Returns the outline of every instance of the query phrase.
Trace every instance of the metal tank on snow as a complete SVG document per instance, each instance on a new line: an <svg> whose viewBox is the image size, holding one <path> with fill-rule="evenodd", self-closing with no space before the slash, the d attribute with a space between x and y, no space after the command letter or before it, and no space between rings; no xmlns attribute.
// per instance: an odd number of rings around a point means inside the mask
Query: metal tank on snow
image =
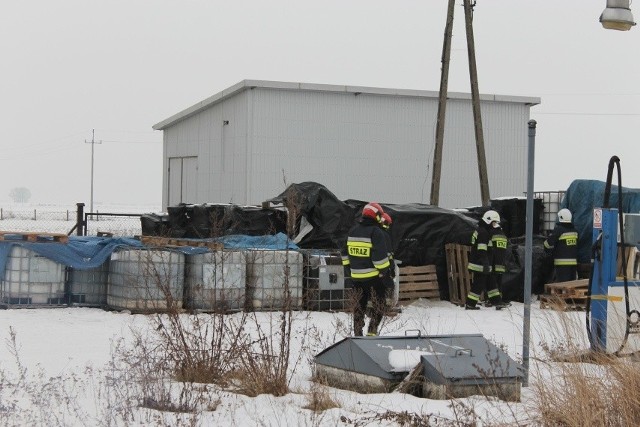
<svg viewBox="0 0 640 427"><path fill-rule="evenodd" d="M193 310L214 311L242 310L245 306L247 267L245 256L241 251L216 251L208 253L189 255L186 259L185 294L185 308Z"/></svg>
<svg viewBox="0 0 640 427"><path fill-rule="evenodd" d="M136 312L151 312L182 308L182 302L184 287L185 254L168 250L127 249L112 253L110 260L107 293L107 307L118 310L130 310Z"/></svg>
<svg viewBox="0 0 640 427"><path fill-rule="evenodd" d="M345 289L344 272L341 256L338 252L337 254L310 254L305 257L305 304L307 309L323 311L343 310L349 306L349 290Z"/></svg>
<svg viewBox="0 0 640 427"><path fill-rule="evenodd" d="M248 274L247 285L247 290L252 307L258 310L297 309L302 307L303 297L303 257L300 252L284 250L248 250L246 254Z"/></svg>
<svg viewBox="0 0 640 427"><path fill-rule="evenodd" d="M69 268L68 281L69 303L75 306L98 307L104 307L107 302L107 288L109 269L109 259L99 267L83 270L76 269L71 267Z"/></svg>
<svg viewBox="0 0 640 427"><path fill-rule="evenodd" d="M8 307L31 306L52 306L65 305L65 273L62 265L21 246L15 245L11 249L7 259L4 275L0 284L0 301L3 306Z"/></svg>
<svg viewBox="0 0 640 427"><path fill-rule="evenodd" d="M393 391L414 374L421 378L419 386L414 391L418 396L433 399L447 399L465 397L473 395L494 396L506 401L519 401L524 372L522 366L501 349L479 334L460 334L462 335L414 336L348 337L324 350L315 356L314 378L337 387L364 393L381 393Z"/></svg>

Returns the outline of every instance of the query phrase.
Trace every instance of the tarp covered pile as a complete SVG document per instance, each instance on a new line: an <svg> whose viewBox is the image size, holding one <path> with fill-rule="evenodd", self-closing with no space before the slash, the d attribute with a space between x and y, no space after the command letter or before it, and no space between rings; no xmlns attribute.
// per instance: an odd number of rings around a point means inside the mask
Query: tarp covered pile
<svg viewBox="0 0 640 427"><path fill-rule="evenodd" d="M578 263L589 263L591 259L591 254L593 227L593 209L599 207L603 207L606 183L594 180L575 180L570 185L561 204L561 208L567 208L573 213L573 222L579 234L578 247L579 245ZM624 213L640 213L640 189L635 189L622 187L622 209ZM612 186L609 201L609 208L618 208L618 186Z"/></svg>

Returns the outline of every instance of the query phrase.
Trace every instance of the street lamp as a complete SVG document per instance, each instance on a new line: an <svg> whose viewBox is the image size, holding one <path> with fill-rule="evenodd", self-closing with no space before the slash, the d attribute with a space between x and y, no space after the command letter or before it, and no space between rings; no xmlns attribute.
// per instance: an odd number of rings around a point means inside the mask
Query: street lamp
<svg viewBox="0 0 640 427"><path fill-rule="evenodd" d="M607 0L607 5L605 9L602 13L599 19L605 29L610 29L622 31L627 31L631 29L631 27L637 25L633 20L633 16L630 7L630 0Z"/></svg>

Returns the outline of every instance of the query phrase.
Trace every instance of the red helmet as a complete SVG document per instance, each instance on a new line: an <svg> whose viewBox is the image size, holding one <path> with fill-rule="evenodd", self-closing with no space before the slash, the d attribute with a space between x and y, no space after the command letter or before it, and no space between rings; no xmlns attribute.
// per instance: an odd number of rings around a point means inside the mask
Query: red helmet
<svg viewBox="0 0 640 427"><path fill-rule="evenodd" d="M384 211L381 217L380 224L385 228L389 228L393 222L391 217L390 216L390 215L385 212Z"/></svg>
<svg viewBox="0 0 640 427"><path fill-rule="evenodd" d="M374 219L379 222L384 212L382 208L379 204L374 202L370 202L363 207L362 214L362 218L370 218Z"/></svg>

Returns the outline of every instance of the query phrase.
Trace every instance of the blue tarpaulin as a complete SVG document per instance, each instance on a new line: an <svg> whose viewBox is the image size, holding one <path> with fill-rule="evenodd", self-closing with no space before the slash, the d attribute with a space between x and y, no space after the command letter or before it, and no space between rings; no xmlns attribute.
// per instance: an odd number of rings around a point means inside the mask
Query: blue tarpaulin
<svg viewBox="0 0 640 427"><path fill-rule="evenodd" d="M578 263L589 263L591 259L591 252L593 228L593 209L597 207L603 207L604 200L605 182L594 180L574 180L567 190L559 208L567 208L573 213L573 222L579 234L578 247ZM640 189L635 189L622 187L622 209L624 213L640 213ZM618 208L618 187L612 185L609 200L609 208Z"/></svg>
<svg viewBox="0 0 640 427"><path fill-rule="evenodd" d="M11 241L11 240L0 241L0 277L4 277L7 260L14 245L18 245L63 265L79 270L85 270L100 267L116 249L125 248L142 248L146 247L138 240L133 238L125 238L69 236L69 241L65 243L43 243L27 242L20 240ZM223 243L225 249L265 249L272 250L299 249L283 232L276 235L255 236L237 235L232 235L214 239L205 239L209 241L215 241ZM204 247L180 246L170 248L189 255L208 252L210 250Z"/></svg>
<svg viewBox="0 0 640 427"><path fill-rule="evenodd" d="M64 244L60 243L35 243L20 241L15 241L7 240L0 242L0 272L3 278L7 260L13 247L17 245L32 251L37 254L69 267L80 270L84 270L99 267L107 260L115 249L122 247L142 247L141 241L131 238L88 237L70 236L68 242Z"/></svg>
<svg viewBox="0 0 640 427"><path fill-rule="evenodd" d="M275 235L252 236L244 235L229 235L214 239L212 240L223 244L225 249L256 249L279 250L295 250L299 248L285 233L279 233Z"/></svg>

